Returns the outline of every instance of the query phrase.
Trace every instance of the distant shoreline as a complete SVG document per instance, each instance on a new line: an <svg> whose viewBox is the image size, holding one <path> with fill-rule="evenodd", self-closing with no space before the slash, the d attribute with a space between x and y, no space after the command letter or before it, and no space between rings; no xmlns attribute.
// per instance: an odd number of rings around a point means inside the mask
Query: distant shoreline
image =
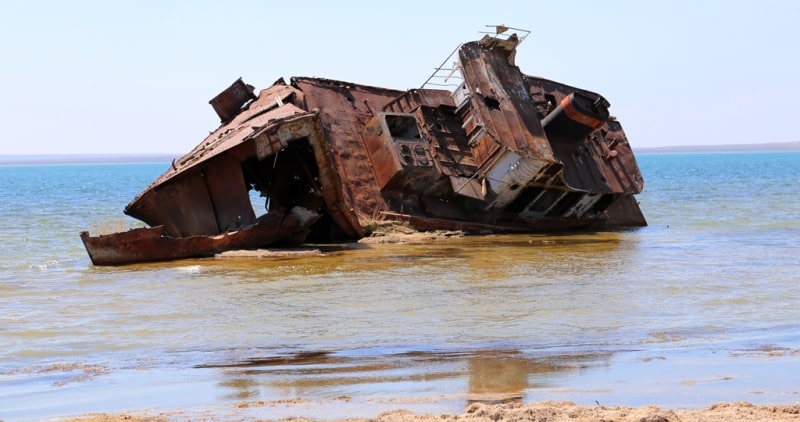
<svg viewBox="0 0 800 422"><path fill-rule="evenodd" d="M647 147L639 148L633 147L634 153L689 153L712 152L760 152L783 151L800 151L800 142L784 142L782 143L742 144L716 145L673 146L657 147Z"/></svg>
<svg viewBox="0 0 800 422"><path fill-rule="evenodd" d="M0 155L0 165L20 165L43 164L92 164L115 163L169 163L174 159L179 158L183 154L67 154L39 155L27 154L25 155Z"/></svg>
<svg viewBox="0 0 800 422"><path fill-rule="evenodd" d="M152 163L163 162L167 163L182 156L182 154L153 153L155 154L62 154L40 155L31 154L17 155L0 155L0 165L60 164L91 164L114 163ZM649 147L633 148L635 153L690 153L713 152L759 152L782 151L800 151L800 142L786 142L780 143L713 145L679 146Z"/></svg>

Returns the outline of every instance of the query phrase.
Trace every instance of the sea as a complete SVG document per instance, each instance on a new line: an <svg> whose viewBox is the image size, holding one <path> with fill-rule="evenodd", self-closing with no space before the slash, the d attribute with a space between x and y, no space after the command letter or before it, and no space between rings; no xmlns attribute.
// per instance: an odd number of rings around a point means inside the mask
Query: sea
<svg viewBox="0 0 800 422"><path fill-rule="evenodd" d="M267 419L300 416L316 418L365 417L400 408L422 413L460 413L472 402L571 401L580 404L701 408L718 402L745 401L757 404L800 404L800 152L771 152L643 153L636 156L647 186L637 198L650 225L639 229L547 235L488 235L448 238L413 244L370 244L319 245L321 256L261 258L210 258L117 267L93 267L78 236L81 231L99 234L143 225L123 214L123 207L169 167L169 162L0 164L0 421L49 420L99 412L162 415L175 419Z"/></svg>

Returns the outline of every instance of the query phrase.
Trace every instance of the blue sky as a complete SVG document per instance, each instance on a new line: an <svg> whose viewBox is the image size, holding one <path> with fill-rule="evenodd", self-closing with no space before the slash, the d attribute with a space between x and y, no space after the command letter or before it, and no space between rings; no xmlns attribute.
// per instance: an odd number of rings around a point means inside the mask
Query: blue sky
<svg viewBox="0 0 800 422"><path fill-rule="evenodd" d="M754 143L798 141L800 117L800 47L800 1L573 1L569 0L480 2L408 1L281 1L20 1L0 0L0 53L2 57L0 85L0 122L4 131L0 145L0 154L97 154L184 153L200 142L219 122L207 101L240 76L258 89L265 88L281 77L315 76L399 89L417 88L459 43L476 39L487 24L503 24L533 31L519 49L516 62L524 73L545 77L600 93L610 101L612 114L620 119L633 147Z"/></svg>

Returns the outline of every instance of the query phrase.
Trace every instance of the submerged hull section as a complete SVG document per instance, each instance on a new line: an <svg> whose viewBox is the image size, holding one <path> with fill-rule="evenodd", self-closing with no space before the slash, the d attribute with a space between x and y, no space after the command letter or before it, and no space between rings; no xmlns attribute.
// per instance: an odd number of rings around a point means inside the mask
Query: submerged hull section
<svg viewBox="0 0 800 422"><path fill-rule="evenodd" d="M80 235L95 265L111 265L208 255L230 249L253 248L282 243L320 242L353 240L366 236L376 220L395 220L418 230L461 230L467 233L527 233L642 226L647 224L634 197L644 184L622 127L608 112L608 102L598 94L522 73L513 61L519 39L486 36L483 40L463 44L456 52L455 89L417 89L402 91L317 78L295 77L288 84L282 80L254 95L254 89L239 80L211 101L223 124L190 152L172 163L169 169L125 208L125 213L155 227L104 236ZM253 205L253 198L261 197L265 206Z"/></svg>

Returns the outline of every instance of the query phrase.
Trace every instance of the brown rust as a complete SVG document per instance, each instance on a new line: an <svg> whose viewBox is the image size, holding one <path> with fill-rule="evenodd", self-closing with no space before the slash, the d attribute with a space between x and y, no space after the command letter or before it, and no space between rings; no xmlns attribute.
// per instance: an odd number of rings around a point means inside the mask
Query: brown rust
<svg viewBox="0 0 800 422"><path fill-rule="evenodd" d="M256 248L265 243L275 243L281 241L291 241L293 237L306 235L306 224L301 217L272 212L252 224L237 230L225 232L214 236L200 235L181 237L173 237L165 234L163 226L133 229L126 232L92 237L85 231L80 234L94 265L118 265L196 257L210 256L231 249Z"/></svg>
<svg viewBox="0 0 800 422"><path fill-rule="evenodd" d="M95 237L82 233L82 239L96 266L207 255L225 250L283 244L354 240L369 234L370 220L396 220L418 230L461 230L468 233L527 233L646 225L634 196L644 185L632 151L620 123L608 113L609 104L601 95L545 79L527 76L513 63L520 39L514 34L465 43L454 51L457 62L444 79L456 81L455 88L396 90L318 78L295 77L287 84L282 78L255 96L252 87L239 80L210 101L223 123L192 151L172 163L168 170L125 208L125 212L155 228ZM264 206L253 202L261 196Z"/></svg>

